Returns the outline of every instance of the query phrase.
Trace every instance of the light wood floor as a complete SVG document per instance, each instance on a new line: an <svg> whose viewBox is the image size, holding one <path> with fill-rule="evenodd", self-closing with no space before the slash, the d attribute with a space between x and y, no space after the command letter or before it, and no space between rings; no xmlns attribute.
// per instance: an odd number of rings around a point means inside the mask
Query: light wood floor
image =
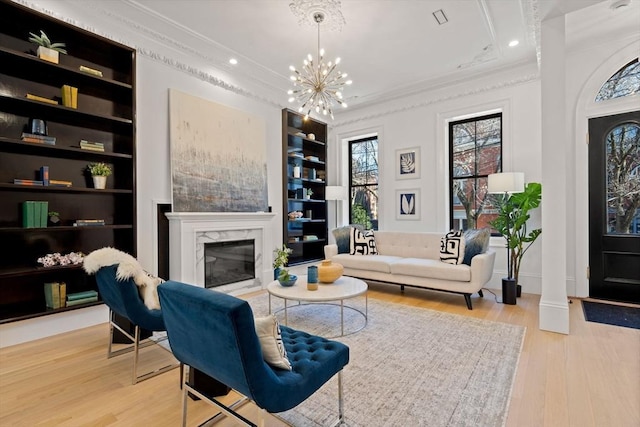
<svg viewBox="0 0 640 427"><path fill-rule="evenodd" d="M524 295L515 306L496 303L493 295L485 292L485 299L473 298L474 310L468 311L461 296L408 288L402 295L397 287L372 284L368 297L489 320L527 326L527 331L509 407L507 426L640 426L640 330L585 322L579 299L570 304L571 333L567 336L538 330L538 295ZM178 369L135 385L130 384L131 355L105 359L108 327L104 324L0 350L0 426L180 426L181 408ZM216 413L215 409L207 404L189 400L189 426L197 425ZM145 349L146 358L157 364L166 355L161 349ZM257 409L250 404L244 407L242 412L256 420ZM267 416L266 426L286 425L273 417ZM349 390L345 390L345 411L349 410ZM219 425L232 426L231 421Z"/></svg>

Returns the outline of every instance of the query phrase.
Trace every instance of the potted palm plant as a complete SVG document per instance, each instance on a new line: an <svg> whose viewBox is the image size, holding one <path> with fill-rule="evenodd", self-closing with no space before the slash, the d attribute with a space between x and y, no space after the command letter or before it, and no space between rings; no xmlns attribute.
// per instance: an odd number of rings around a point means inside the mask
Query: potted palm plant
<svg viewBox="0 0 640 427"><path fill-rule="evenodd" d="M111 175L112 171L111 167L105 163L101 162L96 163L88 164L87 168L93 179L94 188L99 189L106 189L106 180L109 175Z"/></svg>
<svg viewBox="0 0 640 427"><path fill-rule="evenodd" d="M39 36L33 33L29 33L30 36L28 40L38 45L37 54L40 59L57 64L59 63L59 53L66 54L65 43L52 43L51 41L44 31L40 30L40 34Z"/></svg>
<svg viewBox="0 0 640 427"><path fill-rule="evenodd" d="M541 228L529 230L526 223L530 218L530 211L540 206L542 189L540 183L528 183L523 192L501 197L497 196L498 215L494 220L490 221L490 225L503 235L507 243L508 253L508 277L513 278L516 284L516 295L521 296L521 286L518 282L520 266L523 256L542 232Z"/></svg>

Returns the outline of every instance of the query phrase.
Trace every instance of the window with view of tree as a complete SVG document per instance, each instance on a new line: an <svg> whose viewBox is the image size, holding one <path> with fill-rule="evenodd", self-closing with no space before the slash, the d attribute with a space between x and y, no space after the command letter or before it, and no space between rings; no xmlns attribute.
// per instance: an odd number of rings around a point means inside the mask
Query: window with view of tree
<svg viewBox="0 0 640 427"><path fill-rule="evenodd" d="M597 102L631 95L640 92L640 63L638 57L624 66L614 74L603 84L596 97Z"/></svg>
<svg viewBox="0 0 640 427"><path fill-rule="evenodd" d="M450 224L452 229L470 229L488 227L490 222L495 216L495 209L491 204L491 199L487 191L487 175L502 171L502 114L498 113L449 123L450 175Z"/></svg>
<svg viewBox="0 0 640 427"><path fill-rule="evenodd" d="M360 224L367 229L378 229L378 141L377 137L371 137L368 138L349 141L349 155L350 175L349 179L350 207L349 217L352 224Z"/></svg>

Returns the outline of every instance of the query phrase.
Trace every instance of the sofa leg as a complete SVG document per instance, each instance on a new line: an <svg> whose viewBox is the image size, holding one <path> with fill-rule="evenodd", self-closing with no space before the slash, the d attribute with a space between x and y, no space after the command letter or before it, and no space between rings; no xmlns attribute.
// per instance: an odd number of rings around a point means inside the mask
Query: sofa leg
<svg viewBox="0 0 640 427"><path fill-rule="evenodd" d="M400 287L401 292L404 292L405 288L404 284L403 286L402 284Z"/></svg>
<svg viewBox="0 0 640 427"><path fill-rule="evenodd" d="M465 294L464 295L465 301L468 309L471 310L472 310L471 296L472 295L467 293Z"/></svg>
<svg viewBox="0 0 640 427"><path fill-rule="evenodd" d="M484 291L480 290L478 292L479 297L483 297L484 295L483 296L483 292Z"/></svg>

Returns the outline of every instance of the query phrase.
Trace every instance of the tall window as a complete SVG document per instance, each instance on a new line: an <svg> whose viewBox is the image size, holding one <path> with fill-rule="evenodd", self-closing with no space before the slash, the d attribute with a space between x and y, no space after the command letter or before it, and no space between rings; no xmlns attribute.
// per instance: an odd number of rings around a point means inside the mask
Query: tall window
<svg viewBox="0 0 640 427"><path fill-rule="evenodd" d="M363 225L367 229L378 229L378 140L376 136L367 138L349 141L349 163L350 167L349 188L351 202L349 215L350 223Z"/></svg>
<svg viewBox="0 0 640 427"><path fill-rule="evenodd" d="M452 229L469 229L486 227L495 214L487 193L487 175L502 171L502 114L498 113L449 123L450 161L450 223Z"/></svg>

